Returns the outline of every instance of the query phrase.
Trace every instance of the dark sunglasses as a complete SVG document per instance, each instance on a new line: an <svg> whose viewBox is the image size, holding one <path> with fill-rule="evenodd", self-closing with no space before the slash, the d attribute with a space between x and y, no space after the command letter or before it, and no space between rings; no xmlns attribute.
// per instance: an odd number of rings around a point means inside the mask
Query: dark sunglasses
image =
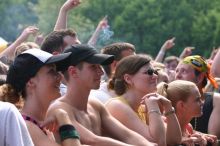
<svg viewBox="0 0 220 146"><path fill-rule="evenodd" d="M196 66L198 67L202 67L202 65L199 61L192 59L191 58L191 63Z"/></svg>
<svg viewBox="0 0 220 146"><path fill-rule="evenodd" d="M150 68L146 71L146 75L147 74L151 76L154 74L158 75L158 71L152 68Z"/></svg>

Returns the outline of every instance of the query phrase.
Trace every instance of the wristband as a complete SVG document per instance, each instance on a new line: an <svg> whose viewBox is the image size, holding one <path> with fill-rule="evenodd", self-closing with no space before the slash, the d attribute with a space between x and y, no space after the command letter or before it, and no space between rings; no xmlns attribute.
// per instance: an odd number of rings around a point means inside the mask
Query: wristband
<svg viewBox="0 0 220 146"><path fill-rule="evenodd" d="M63 141L70 138L75 139L79 139L79 135L74 126L69 124L64 125L60 126L59 131L60 136L61 140L62 141Z"/></svg>
<svg viewBox="0 0 220 146"><path fill-rule="evenodd" d="M169 111L164 113L164 117L165 115L166 117L170 115L175 113L175 110L173 106L172 109Z"/></svg>

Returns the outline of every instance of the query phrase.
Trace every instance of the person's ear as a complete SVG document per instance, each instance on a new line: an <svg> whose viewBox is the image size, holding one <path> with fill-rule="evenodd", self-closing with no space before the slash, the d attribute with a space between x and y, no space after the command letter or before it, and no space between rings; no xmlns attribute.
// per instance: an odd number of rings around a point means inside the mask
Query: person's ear
<svg viewBox="0 0 220 146"><path fill-rule="evenodd" d="M185 106L184 102L180 100L181 101L177 101L176 106L176 111L180 111L181 112L185 110Z"/></svg>
<svg viewBox="0 0 220 146"><path fill-rule="evenodd" d="M129 85L132 86L133 84L132 78L131 75L127 74L125 74L124 77L125 82Z"/></svg>
<svg viewBox="0 0 220 146"><path fill-rule="evenodd" d="M111 69L111 72L114 72L116 68L117 62L119 62L114 60L110 65Z"/></svg>
<svg viewBox="0 0 220 146"><path fill-rule="evenodd" d="M28 79L30 80L26 83L26 87L32 88L36 86L37 82L36 78L32 77L34 78Z"/></svg>
<svg viewBox="0 0 220 146"><path fill-rule="evenodd" d="M68 72L69 76L76 77L78 77L78 73L77 69L79 69L75 66L69 66L68 68Z"/></svg>

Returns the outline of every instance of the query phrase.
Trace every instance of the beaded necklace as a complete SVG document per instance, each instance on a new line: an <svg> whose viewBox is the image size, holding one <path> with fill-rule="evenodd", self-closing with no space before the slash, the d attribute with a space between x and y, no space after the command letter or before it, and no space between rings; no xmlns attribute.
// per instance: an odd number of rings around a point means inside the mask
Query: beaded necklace
<svg viewBox="0 0 220 146"><path fill-rule="evenodd" d="M195 116L194 121L194 130L197 130L197 118Z"/></svg>

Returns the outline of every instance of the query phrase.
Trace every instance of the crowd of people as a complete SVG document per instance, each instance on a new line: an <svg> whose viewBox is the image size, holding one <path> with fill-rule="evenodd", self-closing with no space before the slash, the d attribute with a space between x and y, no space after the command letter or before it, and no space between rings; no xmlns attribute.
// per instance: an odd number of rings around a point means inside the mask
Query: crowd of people
<svg viewBox="0 0 220 146"><path fill-rule="evenodd" d="M103 29L108 26L107 17L102 19L87 44L81 44L76 31L67 27L67 20L68 12L80 5L80 0L67 0L60 8L59 14L53 31L46 36L37 36L35 40L28 42L28 37L37 33L39 29L33 25L25 28L18 38L0 52L0 119L0 145L5 146L45 146L79 146L83 145L112 146L127 146L131 145L148 146L220 146L220 86L220 49L214 49L210 57L206 59L198 55L192 55L192 47L186 47L179 56L166 56L166 52L175 46L175 38L168 39L162 46L155 58L146 52L142 53L136 52L135 46L128 42L117 42L103 46L100 52L95 48L98 37Z"/></svg>

